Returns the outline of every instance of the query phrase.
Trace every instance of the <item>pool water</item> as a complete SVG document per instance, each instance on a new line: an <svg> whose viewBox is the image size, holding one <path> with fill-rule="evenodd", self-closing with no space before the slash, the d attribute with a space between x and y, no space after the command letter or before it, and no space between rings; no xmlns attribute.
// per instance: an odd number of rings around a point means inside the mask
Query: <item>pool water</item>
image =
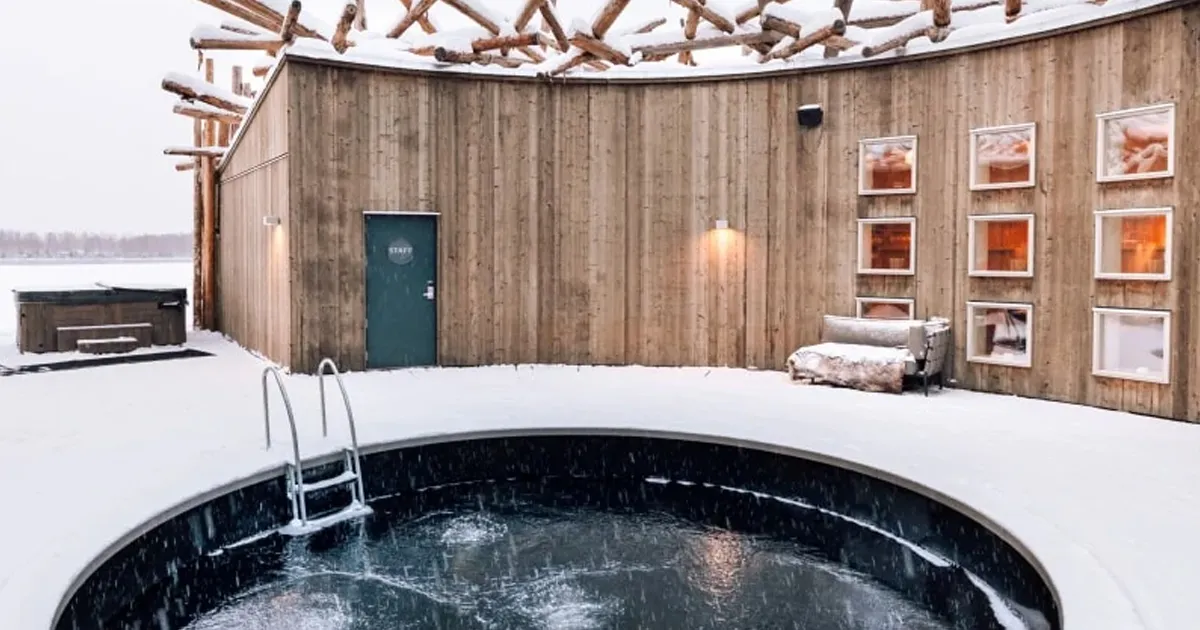
<svg viewBox="0 0 1200 630"><path fill-rule="evenodd" d="M613 629L802 628L806 630L939 630L953 628L889 589L788 540L734 532L719 526L724 517L712 511L707 519L690 512L686 520L660 486L643 482L616 482L570 478L460 484L372 503L377 512L361 522L343 524L307 537L290 539L272 536L238 550L256 558L264 573L235 597L191 622L187 630L350 630L415 628Z"/></svg>

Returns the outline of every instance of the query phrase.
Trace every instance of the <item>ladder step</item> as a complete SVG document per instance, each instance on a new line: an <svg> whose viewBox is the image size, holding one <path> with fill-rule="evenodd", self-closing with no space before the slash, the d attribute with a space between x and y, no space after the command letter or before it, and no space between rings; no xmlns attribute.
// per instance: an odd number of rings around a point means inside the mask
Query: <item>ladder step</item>
<svg viewBox="0 0 1200 630"><path fill-rule="evenodd" d="M300 487L301 493L308 493L356 481L359 475L351 471L345 471L337 476L314 482L305 483Z"/></svg>
<svg viewBox="0 0 1200 630"><path fill-rule="evenodd" d="M349 506L331 514L310 520L303 526L298 519L277 531L281 534L291 536L299 536L317 531L334 524L373 513L373 509L360 503L354 502Z"/></svg>

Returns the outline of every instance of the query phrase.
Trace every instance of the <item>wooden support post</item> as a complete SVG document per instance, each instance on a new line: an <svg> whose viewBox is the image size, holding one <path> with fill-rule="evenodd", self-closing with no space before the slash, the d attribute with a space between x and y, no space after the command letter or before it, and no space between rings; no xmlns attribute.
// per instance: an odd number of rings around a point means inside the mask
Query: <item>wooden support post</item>
<svg viewBox="0 0 1200 630"><path fill-rule="evenodd" d="M202 256L201 235L203 231L203 218L201 162L201 158L197 157L193 160L193 272L192 302L193 310L193 328L201 328L201 311L199 304L202 287L201 260ZM199 119L195 119L193 125L193 146L200 146L203 141L203 122Z"/></svg>
<svg viewBox="0 0 1200 630"><path fill-rule="evenodd" d="M216 251L215 232L216 210L215 158L206 156L200 158L202 201L203 214L201 236L201 283L200 298L196 307L201 310L200 327L205 330L215 330L215 263Z"/></svg>

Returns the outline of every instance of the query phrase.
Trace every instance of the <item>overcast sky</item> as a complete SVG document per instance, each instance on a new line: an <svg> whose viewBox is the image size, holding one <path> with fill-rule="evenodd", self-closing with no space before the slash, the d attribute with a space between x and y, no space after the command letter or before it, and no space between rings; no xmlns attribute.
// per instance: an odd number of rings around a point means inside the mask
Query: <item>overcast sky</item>
<svg viewBox="0 0 1200 630"><path fill-rule="evenodd" d="M34 231L79 230L120 233L186 231L191 229L191 175L173 171L174 158L161 155L166 146L191 144L191 120L170 112L176 97L159 89L166 71L195 71L197 57L187 44L190 31L199 23L219 24L226 15L196 0L0 0L0 24L5 26L0 42L0 191L0 228ZM399 14L400 0L368 0L370 28L382 29ZM670 0L636 0L620 23L670 11ZM565 0L558 3L565 22L575 15L588 18L602 0ZM342 0L308 0L303 4L332 24ZM458 16L439 6L442 28L457 26ZM511 12L521 0L490 0L502 12ZM226 76L218 76L218 82L228 85Z"/></svg>

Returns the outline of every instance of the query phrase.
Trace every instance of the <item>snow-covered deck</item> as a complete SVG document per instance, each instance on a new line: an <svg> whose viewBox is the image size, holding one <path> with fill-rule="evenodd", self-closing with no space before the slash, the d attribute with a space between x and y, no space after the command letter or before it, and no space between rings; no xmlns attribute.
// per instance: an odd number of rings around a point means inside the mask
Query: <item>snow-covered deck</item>
<svg viewBox="0 0 1200 630"><path fill-rule="evenodd" d="M1200 476L1200 427L1077 406L951 390L930 396L874 394L789 384L784 373L717 369L509 367L438 369L348 375L347 381L364 445L435 434L505 428L570 427L631 428L687 432L772 443L865 464L917 482L967 504L996 521L1035 552L1052 577L1062 600L1067 630L1176 630L1193 627L1200 616L1200 538L1195 535L1200 509L1195 482ZM193 495L280 465L291 453L282 415L274 415L275 448L264 452L259 379L262 362L217 337L201 334L191 345L218 353L215 357L0 378L0 606L0 629L46 629L65 590L84 566L129 530ZM315 377L288 377L306 456L331 451L344 443L346 432L339 404L331 405L330 440L321 440Z"/></svg>

